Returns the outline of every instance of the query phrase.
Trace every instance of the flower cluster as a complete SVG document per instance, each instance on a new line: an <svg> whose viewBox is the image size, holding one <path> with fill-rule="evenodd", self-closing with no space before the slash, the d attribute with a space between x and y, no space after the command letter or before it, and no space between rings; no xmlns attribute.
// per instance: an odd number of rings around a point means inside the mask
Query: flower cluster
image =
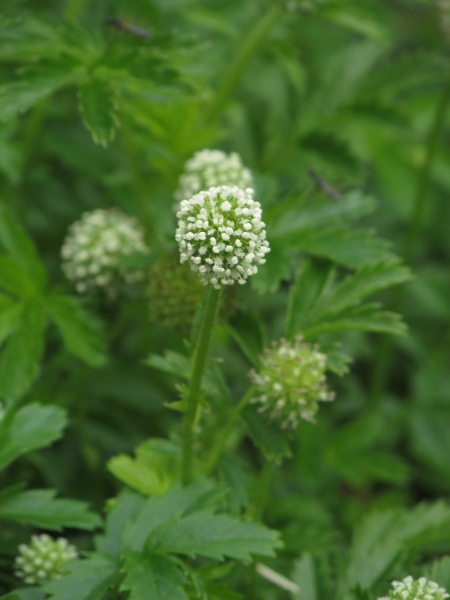
<svg viewBox="0 0 450 600"><path fill-rule="evenodd" d="M190 198L198 192L222 185L236 186L243 189L253 186L253 179L250 171L242 165L241 159L237 153L227 154L218 150L211 150L207 149L198 152L189 160L185 164L184 171L179 180L179 186L175 194L175 198L179 201Z"/></svg>
<svg viewBox="0 0 450 600"><path fill-rule="evenodd" d="M426 578L422 577L415 581L411 576L408 576L401 581L396 581L392 582L392 588L389 592L388 597L380 598L377 600L444 600L450 596L447 592L436 583L428 580Z"/></svg>
<svg viewBox="0 0 450 600"><path fill-rule="evenodd" d="M274 342L272 349L266 349L261 359L261 366L259 372L251 371L250 378L256 388L257 395L250 401L258 406L258 411L266 415L269 419L279 423L284 429L295 429L301 419L314 422L314 417L318 409L318 401L330 401L334 399L334 393L328 391L325 378L326 364L326 355L320 353L317 346L304 343L299 335L292 344L283 339L278 343Z"/></svg>
<svg viewBox="0 0 450 600"><path fill-rule="evenodd" d="M175 238L179 244L181 264L188 261L192 270L198 273L202 282L206 284L210 283L217 289L224 285L230 285L236 282L243 284L249 276L257 272L257 265L265 262L265 254L270 251L268 242L266 240L265 225L261 218L262 213L260 204L252 199L252 191L249 187L244 191L235 186L220 186L201 192L190 199L182 201L177 216L179 220Z"/></svg>
<svg viewBox="0 0 450 600"><path fill-rule="evenodd" d="M76 548L68 543L65 538L54 539L46 534L32 536L30 545L22 544L19 547L19 555L15 561L15 575L21 579L27 584L34 585L44 582L58 579L66 573L66 567L67 563L77 558L78 554Z"/></svg>
<svg viewBox="0 0 450 600"><path fill-rule="evenodd" d="M148 249L144 243L142 231L137 227L135 220L114 209L103 210L99 209L84 214L80 220L72 224L62 247L63 269L67 277L75 283L76 289L79 293L88 293L101 288L109 297L114 297L123 283L130 284L142 279L143 274L141 270L126 267L122 264L124 259L133 255L147 253Z"/></svg>

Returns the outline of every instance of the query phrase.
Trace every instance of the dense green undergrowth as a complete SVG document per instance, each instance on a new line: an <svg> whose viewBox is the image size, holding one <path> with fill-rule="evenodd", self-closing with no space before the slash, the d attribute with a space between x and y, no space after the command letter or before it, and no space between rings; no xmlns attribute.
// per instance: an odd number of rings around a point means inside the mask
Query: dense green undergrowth
<svg viewBox="0 0 450 600"><path fill-rule="evenodd" d="M449 79L450 7L446 1L260 0L164 0L116 2L17 0L0 9L0 596L6 600L237 600L241 598L272 600L375 600L388 595L391 581L424 577L450 590L450 479L449 270L450 246ZM204 166L211 185L252 187L254 191L210 193L201 214L186 191ZM217 148L218 166L207 167L213 153L202 154L198 174L184 165L196 152ZM218 228L245 196L249 213L237 211L234 227ZM206 233L193 241L182 219Z"/></svg>

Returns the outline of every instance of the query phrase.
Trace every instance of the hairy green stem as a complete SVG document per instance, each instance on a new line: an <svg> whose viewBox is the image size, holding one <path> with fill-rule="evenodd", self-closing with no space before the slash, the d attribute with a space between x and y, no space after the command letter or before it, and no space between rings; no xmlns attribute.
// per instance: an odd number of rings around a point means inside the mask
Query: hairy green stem
<svg viewBox="0 0 450 600"><path fill-rule="evenodd" d="M219 459L230 436L239 418L241 412L248 403L254 394L254 389L252 386L242 398L238 404L236 404L229 414L226 423L222 426L215 439L215 442L209 454L205 469L205 474L208 475L211 473Z"/></svg>
<svg viewBox="0 0 450 600"><path fill-rule="evenodd" d="M211 285L209 285L206 298L203 318L198 338L192 359L191 370L191 376L189 385L185 400L186 405L185 410L183 428L183 442L182 465L181 472L183 485L187 485L192 481L193 475L194 441L194 431L201 407L200 400L202 379L212 335L221 297L221 289L217 290Z"/></svg>
<svg viewBox="0 0 450 600"><path fill-rule="evenodd" d="M417 247L420 240L430 181L431 170L439 144L450 100L450 78L444 88L438 103L432 124L427 137L424 161L419 171L413 209L405 241L403 255L406 263L410 264L414 259ZM374 407L378 404L385 389L389 373L389 367L392 358L394 337L386 335L381 341L372 379L371 394L371 402ZM401 286L395 293L391 308L395 311L400 311L404 301L405 287Z"/></svg>
<svg viewBox="0 0 450 600"><path fill-rule="evenodd" d="M283 12L282 8L274 6L270 8L267 12L263 14L243 41L240 47L237 51L235 59L220 85L214 98L206 113L206 121L213 121L220 113L228 101L233 90L251 58L258 49L268 32L277 20L282 16Z"/></svg>

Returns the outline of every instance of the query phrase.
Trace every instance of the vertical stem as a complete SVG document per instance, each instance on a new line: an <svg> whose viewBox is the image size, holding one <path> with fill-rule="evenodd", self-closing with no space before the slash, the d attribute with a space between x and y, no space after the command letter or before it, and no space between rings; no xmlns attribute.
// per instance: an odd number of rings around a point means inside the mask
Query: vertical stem
<svg viewBox="0 0 450 600"><path fill-rule="evenodd" d="M424 162L418 174L416 193L412 214L404 245L403 257L407 263L412 263L420 237L428 192L431 170L441 136L450 99L450 78L446 84L439 100L431 127L427 137ZM378 403L386 386L393 349L393 336L385 336L380 344L378 355L373 374L371 390L371 401L374 406ZM394 311L401 311L406 287L402 286L397 291L391 304Z"/></svg>
<svg viewBox="0 0 450 600"><path fill-rule="evenodd" d="M225 76L206 114L206 121L213 121L218 115L226 104L234 88L252 56L256 51L263 41L266 35L272 26L283 13L282 8L274 6L270 8L256 23L254 27L245 38L238 51L235 59Z"/></svg>
<svg viewBox="0 0 450 600"><path fill-rule="evenodd" d="M194 431L200 407L200 398L202 378L215 322L218 311L221 295L221 289L218 290L209 284L206 300L205 308L201 328L192 359L191 378L185 401L186 405L183 427L183 443L182 466L181 471L183 484L186 485L192 480L193 476L194 436Z"/></svg>

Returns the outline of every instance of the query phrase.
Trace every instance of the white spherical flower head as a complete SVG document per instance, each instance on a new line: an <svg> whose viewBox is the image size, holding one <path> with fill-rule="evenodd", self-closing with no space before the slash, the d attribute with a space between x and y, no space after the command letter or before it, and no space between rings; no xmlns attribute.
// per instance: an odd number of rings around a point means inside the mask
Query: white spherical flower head
<svg viewBox="0 0 450 600"><path fill-rule="evenodd" d="M242 190L237 187L220 186L198 193L189 200L182 200L177 216L179 220L175 238L180 246L180 262L189 262L191 269L197 273L204 284L211 284L218 289L223 285L242 284L246 282L247 278L257 272L257 265L265 264L265 254L270 251L266 238L265 225L261 218L262 213L260 204L253 200L251 189Z"/></svg>
<svg viewBox="0 0 450 600"><path fill-rule="evenodd" d="M250 401L258 406L258 411L267 416L271 420L278 423L285 429L296 429L301 419L314 422L314 417L318 409L318 401L330 401L334 399L334 393L328 391L325 376L327 356L320 352L318 346L302 343L302 339L299 335L292 344L283 339L278 343L273 343L273 347L266 350L261 359L261 366L258 372L252 370L249 377L255 386L255 397Z"/></svg>
<svg viewBox="0 0 450 600"><path fill-rule="evenodd" d="M99 209L84 214L81 219L70 226L69 231L61 250L63 261L62 267L67 277L75 283L76 290L80 293L88 293L98 289L102 290L110 297L115 297L123 284L131 284L141 279L143 275L142 270L123 266L123 260L131 255L148 253L148 249L144 242L143 235L135 220L115 209L103 210Z"/></svg>
<svg viewBox="0 0 450 600"><path fill-rule="evenodd" d="M449 595L444 588L438 586L438 584L423 577L416 580L409 576L408 576L401 581L396 581L392 582L392 588L389 592L388 597L377 599L380 600L444 600L449 597Z"/></svg>
<svg viewBox="0 0 450 600"><path fill-rule="evenodd" d="M236 153L227 154L223 151L206 149L195 153L193 157L186 162L183 173L180 177L179 182L179 186L175 194L175 198L179 201L190 198L195 194L203 190L223 185L234 186L245 189L253 186L253 179L250 170L243 166L240 156Z"/></svg>
<svg viewBox="0 0 450 600"><path fill-rule="evenodd" d="M34 585L49 581L56 580L62 577L66 572L67 564L78 557L76 548L68 543L68 541L64 538L53 539L47 534L38 535L32 536L31 541L28 545L22 543L19 547L19 554L15 560L15 575L29 585Z"/></svg>

